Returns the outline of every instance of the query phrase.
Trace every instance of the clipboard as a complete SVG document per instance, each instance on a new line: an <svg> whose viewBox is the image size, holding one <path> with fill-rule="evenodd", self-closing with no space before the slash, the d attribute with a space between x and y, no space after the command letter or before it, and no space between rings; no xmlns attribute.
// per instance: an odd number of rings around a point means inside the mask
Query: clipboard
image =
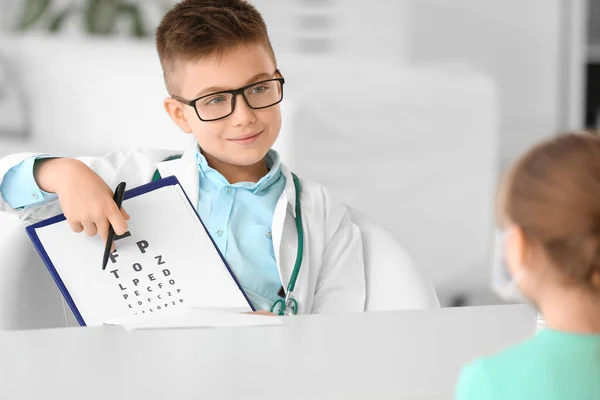
<svg viewBox="0 0 600 400"><path fill-rule="evenodd" d="M243 311L256 311L176 177L171 176L129 190L125 193L123 205L131 216L129 223L130 231L116 240L117 251L113 254L105 271L101 271L103 244L98 236L90 237L70 231L66 217L62 214L27 227L27 233L79 324L83 326L99 326L109 319L134 317L145 313L154 314L177 306L236 309ZM143 232L144 226L160 226L152 232ZM196 255L192 248L199 248L200 253ZM80 262L84 265L71 265Z"/></svg>

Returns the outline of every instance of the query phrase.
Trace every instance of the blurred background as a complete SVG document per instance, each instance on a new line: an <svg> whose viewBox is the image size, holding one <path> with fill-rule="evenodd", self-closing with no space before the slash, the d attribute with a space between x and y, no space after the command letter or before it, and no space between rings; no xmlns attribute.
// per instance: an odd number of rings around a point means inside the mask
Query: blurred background
<svg viewBox="0 0 600 400"><path fill-rule="evenodd" d="M509 163L535 141L564 130L596 127L600 122L600 0L252 0L265 18L281 71L286 78L282 133L276 145L286 163L301 176L325 184L342 199L390 229L433 282L444 306L495 304L502 302L488 289L494 226L493 203L499 176ZM145 146L184 149L191 139L177 130L161 107L166 95L152 33L174 0L0 0L0 156L21 151L42 151L64 156L99 155L115 149Z"/></svg>

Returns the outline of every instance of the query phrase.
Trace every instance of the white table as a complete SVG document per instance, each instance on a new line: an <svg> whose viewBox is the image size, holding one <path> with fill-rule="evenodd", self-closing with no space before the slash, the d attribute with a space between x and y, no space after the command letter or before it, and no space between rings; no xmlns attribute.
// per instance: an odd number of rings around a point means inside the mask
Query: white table
<svg viewBox="0 0 600 400"><path fill-rule="evenodd" d="M119 327L53 329L49 330L0 332L0 392L2 399L191 399L251 398L262 399L367 399L386 398L451 399L461 366L478 355L492 353L529 336L535 331L535 313L527 305L503 306L359 314L340 316L312 316L288 318L284 326L277 327L201 330L125 331Z"/></svg>

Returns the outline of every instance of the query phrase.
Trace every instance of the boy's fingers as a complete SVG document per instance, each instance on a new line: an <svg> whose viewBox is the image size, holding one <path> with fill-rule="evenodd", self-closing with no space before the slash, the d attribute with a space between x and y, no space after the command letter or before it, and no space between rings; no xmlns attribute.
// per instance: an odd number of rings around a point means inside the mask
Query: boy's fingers
<svg viewBox="0 0 600 400"><path fill-rule="evenodd" d="M108 220L105 221L100 223L97 223L98 233L102 240L102 242L105 246L108 238L108 233L109 227Z"/></svg>
<svg viewBox="0 0 600 400"><path fill-rule="evenodd" d="M123 217L126 221L130 219L130 216L129 215L124 208L121 208L121 213Z"/></svg>
<svg viewBox="0 0 600 400"><path fill-rule="evenodd" d="M109 221L113 228L116 234L120 236L127 232L128 228L127 222L126 221L122 213L121 212L117 212L109 217Z"/></svg>
<svg viewBox="0 0 600 400"><path fill-rule="evenodd" d="M69 221L70 226L73 232L79 233L83 232L84 229L83 225L79 222L71 222Z"/></svg>
<svg viewBox="0 0 600 400"><path fill-rule="evenodd" d="M108 239L108 231L106 231L106 233L100 235L102 239L103 246L106 246L106 243ZM116 249L114 239L111 244L111 248L110 252L113 253L114 253Z"/></svg>
<svg viewBox="0 0 600 400"><path fill-rule="evenodd" d="M97 233L97 229L96 224L90 221L83 221L82 224L86 235L91 237L96 235Z"/></svg>

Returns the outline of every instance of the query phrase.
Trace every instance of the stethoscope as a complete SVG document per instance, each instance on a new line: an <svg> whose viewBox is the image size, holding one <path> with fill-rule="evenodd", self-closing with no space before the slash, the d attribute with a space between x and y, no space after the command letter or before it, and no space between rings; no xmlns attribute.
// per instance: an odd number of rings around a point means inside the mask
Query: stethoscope
<svg viewBox="0 0 600 400"><path fill-rule="evenodd" d="M293 295L297 278L298 277L303 259L303 249L304 233L302 225L301 209L300 204L300 198L301 186L298 178L293 172L292 174L295 191L295 220L298 239L297 253L295 263L285 295L285 298L276 300L271 308L271 312L280 316L289 315L296 315L298 311L298 304Z"/></svg>

